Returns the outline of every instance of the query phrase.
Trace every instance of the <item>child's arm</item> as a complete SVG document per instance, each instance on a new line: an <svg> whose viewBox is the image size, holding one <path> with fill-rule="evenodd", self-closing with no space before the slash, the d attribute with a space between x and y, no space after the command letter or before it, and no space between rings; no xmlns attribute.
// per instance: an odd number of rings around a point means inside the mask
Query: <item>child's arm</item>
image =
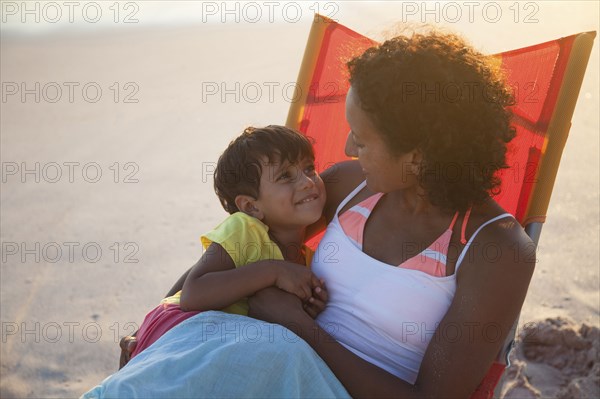
<svg viewBox="0 0 600 399"><path fill-rule="evenodd" d="M194 266L190 267L184 274L183 273L177 281L165 296L165 298L175 295L178 292L182 290L184 282ZM196 264L196 265L200 263L200 259Z"/></svg>
<svg viewBox="0 0 600 399"><path fill-rule="evenodd" d="M180 304L182 311L201 311L222 309L269 286L276 286L299 297L307 302L311 297L312 289L321 285L317 278L304 266L281 261L265 260L237 268L229 254L218 243L212 243L200 260L191 270L184 282Z"/></svg>

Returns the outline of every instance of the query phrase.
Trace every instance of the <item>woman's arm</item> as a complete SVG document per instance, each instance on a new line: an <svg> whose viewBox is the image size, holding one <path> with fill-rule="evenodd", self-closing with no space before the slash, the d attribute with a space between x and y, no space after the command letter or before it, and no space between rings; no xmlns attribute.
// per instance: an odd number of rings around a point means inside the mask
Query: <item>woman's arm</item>
<svg viewBox="0 0 600 399"><path fill-rule="evenodd" d="M438 395L465 397L469 396L483 379L505 340L521 310L536 263L534 244L514 219L508 222L500 221L481 231L471 245L457 274L457 288L452 304L439 326L426 351L416 384L423 387L439 386L445 389L433 392Z"/></svg>
<svg viewBox="0 0 600 399"><path fill-rule="evenodd" d="M522 306L533 271L535 262L531 241L517 224L504 230L498 229L483 230L478 236L477 245L472 245L457 275L457 290L451 306L435 332L424 356L416 383L412 385L361 359L338 343L303 312L296 299L279 291L264 290L250 299L250 316L287 326L308 342L329 366L353 397L401 397L406 398L469 397L484 377L506 337ZM489 246L494 245L496 251L493 261L489 256ZM406 304L413 307L419 304Z"/></svg>
<svg viewBox="0 0 600 399"><path fill-rule="evenodd" d="M250 309L249 316L269 322L276 323L288 328L307 342L327 364L352 397L408 397L412 398L421 397L412 392L414 387L357 356L345 348L315 322L302 308L300 301L295 297L276 288L266 288L249 298Z"/></svg>

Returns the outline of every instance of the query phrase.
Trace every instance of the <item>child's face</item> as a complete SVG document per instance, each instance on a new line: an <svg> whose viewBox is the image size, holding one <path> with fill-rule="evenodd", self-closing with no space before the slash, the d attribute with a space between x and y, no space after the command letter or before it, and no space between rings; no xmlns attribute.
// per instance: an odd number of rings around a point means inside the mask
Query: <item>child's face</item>
<svg viewBox="0 0 600 399"><path fill-rule="evenodd" d="M320 219L325 204L326 196L324 184L314 167L314 161L310 158L305 158L299 162L295 164L277 162L270 165L264 158L259 191L259 198L254 204L261 212L263 216L262 221L270 228L304 228Z"/></svg>

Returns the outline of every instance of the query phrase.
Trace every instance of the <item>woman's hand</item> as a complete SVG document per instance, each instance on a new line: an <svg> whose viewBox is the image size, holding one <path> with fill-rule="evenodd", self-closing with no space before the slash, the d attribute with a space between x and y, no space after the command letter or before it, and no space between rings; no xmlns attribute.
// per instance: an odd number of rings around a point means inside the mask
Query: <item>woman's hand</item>
<svg viewBox="0 0 600 399"><path fill-rule="evenodd" d="M280 289L295 295L303 301L307 303L313 297L313 293L317 288L321 288L322 284L314 274L307 267L296 264L286 262L276 266L276 277L275 286Z"/></svg>
<svg viewBox="0 0 600 399"><path fill-rule="evenodd" d="M123 368L129 361L131 357L131 355L135 349L137 345L137 339L135 335L130 336L126 336L121 339L119 344L121 349L121 352L119 364L119 369Z"/></svg>

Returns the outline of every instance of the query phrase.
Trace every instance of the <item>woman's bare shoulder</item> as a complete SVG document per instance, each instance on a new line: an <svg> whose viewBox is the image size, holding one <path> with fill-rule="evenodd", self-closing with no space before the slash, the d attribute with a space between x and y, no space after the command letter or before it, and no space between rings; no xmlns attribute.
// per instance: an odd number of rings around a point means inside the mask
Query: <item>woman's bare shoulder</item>
<svg viewBox="0 0 600 399"><path fill-rule="evenodd" d="M504 217L487 224L488 221L507 213L503 208L494 201L490 200L480 206L474 207L467 231L467 237L473 240L469 249L472 256L465 256L465 263L469 263L468 259L478 260L477 264L482 262L492 268L502 265L500 269L508 270L528 264L532 267L535 263L535 244L529 237L519 222L513 217ZM482 230L476 231L485 224ZM476 267L486 267L480 264ZM476 236L472 236L477 232Z"/></svg>
<svg viewBox="0 0 600 399"><path fill-rule="evenodd" d="M337 163L320 174L326 186L327 199L324 212L328 222L332 219L335 212L338 206L348 194L364 180L364 176L359 162L354 160Z"/></svg>

